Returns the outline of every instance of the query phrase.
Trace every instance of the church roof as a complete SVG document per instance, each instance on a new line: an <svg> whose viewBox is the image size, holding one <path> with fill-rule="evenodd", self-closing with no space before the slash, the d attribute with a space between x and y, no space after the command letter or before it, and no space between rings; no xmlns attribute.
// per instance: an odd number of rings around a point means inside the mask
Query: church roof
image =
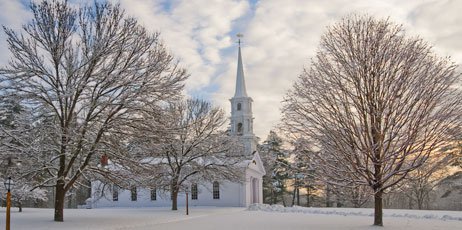
<svg viewBox="0 0 462 230"><path fill-rule="evenodd" d="M235 93L234 97L248 97L247 94L246 90L244 74L242 61L241 52L240 42L239 40L238 59L237 71L236 82L236 86Z"/></svg>

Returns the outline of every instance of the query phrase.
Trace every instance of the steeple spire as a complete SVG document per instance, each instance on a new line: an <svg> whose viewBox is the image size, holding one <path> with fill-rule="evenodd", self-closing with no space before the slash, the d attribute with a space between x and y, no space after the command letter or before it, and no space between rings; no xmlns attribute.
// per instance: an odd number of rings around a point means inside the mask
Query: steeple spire
<svg viewBox="0 0 462 230"><path fill-rule="evenodd" d="M236 88L235 95L230 99L231 105L230 130L230 134L233 135L238 136L244 145L244 152L250 154L257 150L256 149L258 139L253 132L252 98L247 95L244 76L241 51L241 42L242 34L238 34L237 37L239 38L237 43L239 44L238 51L238 60L236 82Z"/></svg>
<svg viewBox="0 0 462 230"><path fill-rule="evenodd" d="M243 35L241 34L237 34L239 47L238 50L238 63L237 67L236 86L235 93L234 97L248 97L247 95L245 83L243 67L241 53L241 37L243 37Z"/></svg>

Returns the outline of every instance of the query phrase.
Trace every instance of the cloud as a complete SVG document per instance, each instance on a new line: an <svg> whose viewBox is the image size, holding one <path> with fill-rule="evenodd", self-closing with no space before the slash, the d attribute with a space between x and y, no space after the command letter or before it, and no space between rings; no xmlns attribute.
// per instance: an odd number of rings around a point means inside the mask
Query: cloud
<svg viewBox="0 0 462 230"><path fill-rule="evenodd" d="M254 100L255 131L263 140L271 129L279 122L281 102L285 94L301 72L303 68L310 66L310 58L314 57L321 36L325 31L327 26L352 13L363 13L381 18L388 18L398 24L403 24L409 34L417 34L435 46L435 50L440 54L453 56L454 61L462 64L462 52L460 38L462 38L462 14L457 13L462 7L462 1L398 1L363 0L349 1L338 0L322 1L289 1L265 0L258 3L255 8L254 16L248 21L245 31L243 54L245 66L247 89L249 94ZM233 74L235 67L230 65L222 78L220 91L232 96L234 86L225 77Z"/></svg>
<svg viewBox="0 0 462 230"><path fill-rule="evenodd" d="M123 0L119 2L126 9L128 14L137 17L146 27L161 31L162 37L169 48L187 69L191 75L186 88L188 92L198 91L210 84L217 70L216 65L222 64L222 59L221 50L228 47L232 44L232 39L229 34L232 29L233 21L241 17L247 13L249 9L249 4L245 1L217 1L201 0L191 1L185 0L172 2L166 7L167 1L134 0Z"/></svg>
<svg viewBox="0 0 462 230"><path fill-rule="evenodd" d="M9 28L17 30L21 28L21 25L31 18L31 14L28 12L28 8L23 5L20 1L10 1L0 0L0 9L2 9L0 16L0 24ZM2 28L0 34L0 65L2 66L6 64L9 59L9 53L7 44L6 40L6 36Z"/></svg>
<svg viewBox="0 0 462 230"><path fill-rule="evenodd" d="M462 14L458 14L462 6L462 0L431 0L413 1L391 0L331 0L327 1L309 0L263 0L259 1L227 0L110 0L114 2L119 2L129 15L136 17L147 28L152 31L160 31L162 38L167 46L191 75L186 85L187 94L211 100L229 112L229 100L234 94L237 60L237 48L235 34L241 31L244 35L242 52L248 94L254 99L253 110L255 118L254 127L257 135L265 139L269 131L279 122L281 102L284 95L304 68L310 66L310 60L315 54L321 36L329 25L352 13L364 13L381 18L389 17L393 21L404 26L409 34L420 36L434 46L436 52L442 56L451 55L456 63L462 63L462 26ZM0 0L0 8L5 9L0 16L0 23L16 28L29 17L24 6L17 1ZM0 63L5 63L6 52L4 38L0 36ZM88 4L94 0L86 0Z"/></svg>
<svg viewBox="0 0 462 230"><path fill-rule="evenodd" d="M422 37L435 47L436 52L442 56L452 56L454 61L460 64L462 63L462 25L461 27L462 19L462 14L460 14L460 9L462 9L462 1L452 0L444 0L442 1L433 1L420 4L410 11L408 17L410 26L409 26L408 30L414 29L417 34Z"/></svg>

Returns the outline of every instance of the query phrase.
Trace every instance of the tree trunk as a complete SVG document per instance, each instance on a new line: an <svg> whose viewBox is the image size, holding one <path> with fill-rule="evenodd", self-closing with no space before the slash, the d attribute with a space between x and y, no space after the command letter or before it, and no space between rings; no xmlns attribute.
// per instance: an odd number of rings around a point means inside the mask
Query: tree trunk
<svg viewBox="0 0 462 230"><path fill-rule="evenodd" d="M417 206L419 210L422 210L423 208L423 203L421 199L418 199L417 202Z"/></svg>
<svg viewBox="0 0 462 230"><path fill-rule="evenodd" d="M175 188L176 189L172 190L172 210L178 210L177 205L178 194L178 190Z"/></svg>
<svg viewBox="0 0 462 230"><path fill-rule="evenodd" d="M19 213L20 212L22 212L22 202L18 202Z"/></svg>
<svg viewBox="0 0 462 230"><path fill-rule="evenodd" d="M177 204L178 198L178 194L180 185L178 183L178 178L176 175L171 181L171 194L172 206L172 210L178 210ZM177 176L180 172L179 169L178 171L177 169Z"/></svg>
<svg viewBox="0 0 462 230"><path fill-rule="evenodd" d="M307 202L306 206L309 207L310 207L310 196L311 190L310 192L310 187L305 188L307 189L306 198L307 198Z"/></svg>
<svg viewBox="0 0 462 230"><path fill-rule="evenodd" d="M328 185L326 188L326 207L331 207L330 194L330 188Z"/></svg>
<svg viewBox="0 0 462 230"><path fill-rule="evenodd" d="M65 197L64 181L60 180L59 180L56 185L55 200L55 206L54 221L57 221L62 222L63 220L63 213Z"/></svg>
<svg viewBox="0 0 462 230"><path fill-rule="evenodd" d="M417 202L418 209L420 210L424 209L425 195L425 191L422 190L425 188L420 188L417 194L418 194L416 198Z"/></svg>
<svg viewBox="0 0 462 230"><path fill-rule="evenodd" d="M408 209L413 209L413 201L412 197L409 197L408 205Z"/></svg>
<svg viewBox="0 0 462 230"><path fill-rule="evenodd" d="M293 207L295 203L296 189L294 188L292 196L292 205Z"/></svg>
<svg viewBox="0 0 462 230"><path fill-rule="evenodd" d="M276 198L275 197L274 190L275 189L271 188L271 200L270 205L277 203L276 202Z"/></svg>
<svg viewBox="0 0 462 230"><path fill-rule="evenodd" d="M297 206L300 206L300 194L299 189L297 186L296 192L297 198L296 196L297 200Z"/></svg>
<svg viewBox="0 0 462 230"><path fill-rule="evenodd" d="M286 200L285 202L284 195L284 190L282 190L281 195L282 202L284 207L287 207Z"/></svg>
<svg viewBox="0 0 462 230"><path fill-rule="evenodd" d="M383 219L382 221L383 213L383 197L382 199L383 192L381 191L376 191L374 197L375 204L374 211L374 225L379 226L383 226Z"/></svg>

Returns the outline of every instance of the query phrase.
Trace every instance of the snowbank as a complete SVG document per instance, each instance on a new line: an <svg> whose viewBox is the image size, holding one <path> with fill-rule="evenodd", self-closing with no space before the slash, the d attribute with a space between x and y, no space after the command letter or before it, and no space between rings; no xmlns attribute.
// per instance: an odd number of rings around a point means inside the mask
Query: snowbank
<svg viewBox="0 0 462 230"><path fill-rule="evenodd" d="M281 212L282 213L294 213L317 214L330 215L353 216L374 216L373 209L357 208L359 209L345 208L321 208L303 207L297 206L289 207L285 207L281 205L253 204L248 207L249 212L250 211ZM388 209L384 209L384 217L398 217L416 219L430 219L462 221L462 212L447 211L427 210L406 210Z"/></svg>

